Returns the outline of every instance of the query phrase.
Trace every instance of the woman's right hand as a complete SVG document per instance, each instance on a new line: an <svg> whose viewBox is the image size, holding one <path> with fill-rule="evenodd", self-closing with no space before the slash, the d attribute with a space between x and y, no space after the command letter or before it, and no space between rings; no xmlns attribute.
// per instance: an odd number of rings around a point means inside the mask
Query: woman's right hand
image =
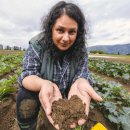
<svg viewBox="0 0 130 130"><path fill-rule="evenodd" d="M51 110L52 102L56 100L58 100L62 98L62 96L57 85L54 83L48 80L44 80L44 82L40 90L39 95L39 99L44 110L47 116L47 117L51 123L53 125L54 125L54 121L52 119L50 115L51 114ZM57 129L59 129L58 125L53 126Z"/></svg>

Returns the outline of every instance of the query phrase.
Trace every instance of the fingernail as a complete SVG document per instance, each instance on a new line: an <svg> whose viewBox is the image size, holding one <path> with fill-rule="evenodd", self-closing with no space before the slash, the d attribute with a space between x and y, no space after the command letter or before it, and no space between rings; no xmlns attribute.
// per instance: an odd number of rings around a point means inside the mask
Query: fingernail
<svg viewBox="0 0 130 130"><path fill-rule="evenodd" d="M99 100L102 101L103 101L103 99L100 95L99 97Z"/></svg>

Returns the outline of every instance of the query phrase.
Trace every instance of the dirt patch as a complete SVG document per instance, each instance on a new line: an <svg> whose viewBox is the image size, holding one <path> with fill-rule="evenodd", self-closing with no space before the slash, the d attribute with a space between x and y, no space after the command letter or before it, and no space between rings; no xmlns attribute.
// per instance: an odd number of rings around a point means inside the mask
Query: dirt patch
<svg viewBox="0 0 130 130"><path fill-rule="evenodd" d="M119 58L117 57L106 56L102 56L96 55L98 56L94 55L90 55L89 57L96 58L96 57L101 58L107 58L105 59L113 58L116 59L114 58Z"/></svg>
<svg viewBox="0 0 130 130"><path fill-rule="evenodd" d="M24 54L25 52L26 51L22 51L12 50L0 50L0 54Z"/></svg>
<svg viewBox="0 0 130 130"><path fill-rule="evenodd" d="M107 56L99 55L89 55L90 58L95 58L104 59L110 61L122 63L125 63L130 64L130 56L122 56L124 55L113 56L107 55L109 56L105 55Z"/></svg>
<svg viewBox="0 0 130 130"><path fill-rule="evenodd" d="M15 94L11 95L7 98L2 101L0 101L0 130L19 130L18 123L17 125L16 118L16 92ZM101 122L108 130L114 130L116 129L113 124L108 121L108 120L104 118L103 114L97 109L93 109L92 111L91 109L87 120L83 130L91 130L91 129L97 122ZM42 127L38 127L37 130L52 130L52 129L52 127L48 127L51 128L51 129L46 129L45 127L43 128L44 121L43 123L42 120L43 122L43 118L41 119L42 121L40 122L38 122L38 126L42 126ZM78 109L81 108L81 111L84 111L84 105L80 102L82 101L78 99L79 104L80 104L78 108ZM72 105L74 109L78 107L74 107L77 106L77 100L76 102L74 98L73 100L75 102L71 103L74 105ZM84 116L85 112L83 115L83 118L86 118L86 116ZM60 121L62 116L60 114ZM80 118L82 115L81 113L81 115ZM64 121L63 124L65 123ZM82 109L81 107L82 105ZM69 111L68 109L67 111Z"/></svg>
<svg viewBox="0 0 130 130"><path fill-rule="evenodd" d="M0 101L0 130L15 130L11 128L14 127L14 124L16 120L15 116L16 118L16 113L15 104L16 106L14 98L12 95L10 97L5 99L2 101Z"/></svg>
<svg viewBox="0 0 130 130"><path fill-rule="evenodd" d="M91 130L91 128L99 122L104 126L106 126L104 127L108 130L116 130L116 125L112 123L105 118L104 119L104 115L97 109L99 108L93 108L95 109L91 109L89 113L88 118L84 126L84 129L82 130Z"/></svg>
<svg viewBox="0 0 130 130"><path fill-rule="evenodd" d="M61 130L69 130L69 125L75 122L77 125L77 121L80 119L86 119L85 109L85 105L83 104L81 99L76 96L72 96L70 99L70 100L65 99L61 99L57 101L54 101L52 105L52 119L54 120L54 124L58 124L60 129Z"/></svg>
<svg viewBox="0 0 130 130"><path fill-rule="evenodd" d="M118 58L112 57L108 58L100 58L102 59L106 59L104 60L115 62L122 63L125 64L123 63L130 64L130 60L126 58L120 58L116 57Z"/></svg>

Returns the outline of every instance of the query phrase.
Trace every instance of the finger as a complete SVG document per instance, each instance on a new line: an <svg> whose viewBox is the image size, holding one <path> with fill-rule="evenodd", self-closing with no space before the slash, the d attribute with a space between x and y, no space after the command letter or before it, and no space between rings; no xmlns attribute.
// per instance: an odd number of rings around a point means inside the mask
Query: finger
<svg viewBox="0 0 130 130"><path fill-rule="evenodd" d="M90 104L91 99L89 95L88 94L87 98L82 98L86 100L84 102L85 104L85 112L87 116L88 116Z"/></svg>
<svg viewBox="0 0 130 130"><path fill-rule="evenodd" d="M83 102L84 105L85 103L85 112L87 116L89 112L90 103L91 99L89 95L85 92L86 93L84 97L84 95L79 95L79 97Z"/></svg>
<svg viewBox="0 0 130 130"><path fill-rule="evenodd" d="M86 120L85 119L81 119L78 121L78 125L82 125L85 124Z"/></svg>
<svg viewBox="0 0 130 130"><path fill-rule="evenodd" d="M55 130L59 130L59 127L57 123L56 125L53 126L57 129Z"/></svg>
<svg viewBox="0 0 130 130"><path fill-rule="evenodd" d="M58 101L61 97L62 98L61 92L60 91L57 85L53 83L53 86L54 90L53 88L54 97L58 98L57 99Z"/></svg>
<svg viewBox="0 0 130 130"><path fill-rule="evenodd" d="M54 125L54 122L51 116L49 115L47 115L47 117L50 122L56 129L57 130L59 130L59 128L58 124Z"/></svg>
<svg viewBox="0 0 130 130"><path fill-rule="evenodd" d="M73 122L70 126L71 129L75 128L76 126L75 122L74 124Z"/></svg>
<svg viewBox="0 0 130 130"><path fill-rule="evenodd" d="M53 89L54 87L53 92L53 97L51 101L51 105L54 101L59 101L57 100L62 99L62 96L57 86L58 85L53 84Z"/></svg>
<svg viewBox="0 0 130 130"><path fill-rule="evenodd" d="M103 101L103 98L102 100L101 96L98 95L93 88L89 85L87 88L87 92L91 98L95 100L96 101Z"/></svg>
<svg viewBox="0 0 130 130"><path fill-rule="evenodd" d="M85 112L87 116L88 116L90 103L89 101L86 105Z"/></svg>
<svg viewBox="0 0 130 130"><path fill-rule="evenodd" d="M47 94L47 96L45 95L43 96L42 105L46 113L46 115L49 115L51 112L51 107L50 98Z"/></svg>

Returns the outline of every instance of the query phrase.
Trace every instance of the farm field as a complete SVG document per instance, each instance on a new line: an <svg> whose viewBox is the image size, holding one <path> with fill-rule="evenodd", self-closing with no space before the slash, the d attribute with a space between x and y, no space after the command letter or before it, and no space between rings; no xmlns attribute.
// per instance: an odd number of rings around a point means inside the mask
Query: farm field
<svg viewBox="0 0 130 130"><path fill-rule="evenodd" d="M88 56L92 58L93 57L97 58L106 59L110 61L114 61L115 62L116 61L122 63L126 63L130 64L130 55L116 55L108 54L110 55L106 54L92 54L94 55L91 54Z"/></svg>
<svg viewBox="0 0 130 130"><path fill-rule="evenodd" d="M90 114L88 120L88 124L92 126L98 122L100 122L109 130L130 130L130 87L130 56L110 55L90 55L89 58L89 69L90 69L94 84L93 85L94 89L103 97L104 101L101 103L96 103L92 101L90 109ZM21 64L24 52L18 51L0 51L0 130L19 130L16 121L16 111L15 107L16 103L16 97L18 88L17 79L22 70L22 64ZM89 130L88 125L84 125L84 130ZM78 130L82 130L80 129L75 129Z"/></svg>
<svg viewBox="0 0 130 130"><path fill-rule="evenodd" d="M16 113L15 107L16 105L16 96L18 87L17 80L18 76L21 72L22 65L21 64L21 60L22 62L24 52L20 51L2 51L1 49L0 54L0 130L15 130L15 126L17 126L14 124L16 119L15 113Z"/></svg>

